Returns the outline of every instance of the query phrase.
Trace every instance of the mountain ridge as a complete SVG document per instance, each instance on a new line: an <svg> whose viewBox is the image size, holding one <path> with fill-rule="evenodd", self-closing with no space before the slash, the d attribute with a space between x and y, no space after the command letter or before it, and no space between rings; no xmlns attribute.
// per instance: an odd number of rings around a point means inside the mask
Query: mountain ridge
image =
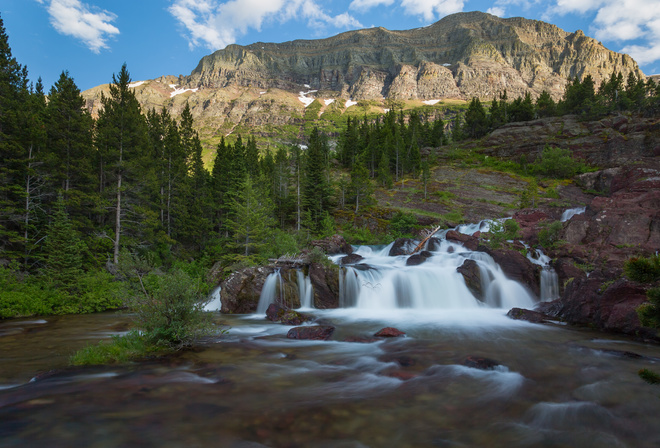
<svg viewBox="0 0 660 448"><path fill-rule="evenodd" d="M646 78L630 56L613 52L579 30L569 33L552 24L520 17L504 19L479 11L450 15L427 27L394 31L379 27L346 32L324 39L291 41L280 43L257 42L246 46L234 44L203 57L189 76L165 76L134 86L136 97L145 109L166 108L176 117L189 102L200 135L207 148L213 147L222 136L248 129L274 135L274 127L291 126L299 131L290 130L293 136L302 134L302 128L309 114L306 109L315 97L321 104L319 116L330 103L335 113L342 114L359 100L367 101L384 111L388 100L401 100L420 105L441 100L468 100L474 96L488 101L506 90L510 99L530 92L534 98L546 89L556 101L562 97L569 78L591 75L597 86L614 72L621 72L625 78L630 73ZM82 92L93 115L99 111L101 92L108 92L105 85Z"/></svg>

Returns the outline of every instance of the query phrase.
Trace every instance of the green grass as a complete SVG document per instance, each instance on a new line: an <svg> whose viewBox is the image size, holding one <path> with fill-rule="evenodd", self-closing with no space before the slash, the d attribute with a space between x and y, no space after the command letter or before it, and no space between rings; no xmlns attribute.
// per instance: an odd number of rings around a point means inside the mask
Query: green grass
<svg viewBox="0 0 660 448"><path fill-rule="evenodd" d="M124 363L144 358L148 356L164 351L164 348L156 347L149 343L146 337L134 330L123 336L113 336L111 341L102 341L93 345L89 345L72 355L70 359L70 363L76 366L91 365L102 365Z"/></svg>

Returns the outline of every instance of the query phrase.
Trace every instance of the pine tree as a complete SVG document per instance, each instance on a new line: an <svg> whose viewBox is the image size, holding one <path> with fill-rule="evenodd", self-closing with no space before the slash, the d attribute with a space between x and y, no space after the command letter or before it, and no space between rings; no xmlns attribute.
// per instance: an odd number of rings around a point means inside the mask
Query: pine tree
<svg viewBox="0 0 660 448"><path fill-rule="evenodd" d="M228 227L233 235L236 247L246 256L260 251L266 244L273 225L272 212L272 204L268 196L257 185L250 176L247 176L232 201L231 206L232 210L231 217L228 221Z"/></svg>
<svg viewBox="0 0 660 448"><path fill-rule="evenodd" d="M71 288L77 281L82 272L82 257L83 243L74 229L67 213L62 193L59 193L46 234L44 245L44 273L50 283L57 287Z"/></svg>
<svg viewBox="0 0 660 448"><path fill-rule="evenodd" d="M478 98L474 97L471 101L465 114L464 131L467 136L471 138L479 138L483 136L488 132L489 126L489 121L483 106Z"/></svg>
<svg viewBox="0 0 660 448"><path fill-rule="evenodd" d="M327 142L316 126L311 133L309 145L305 155L304 176L302 192L302 204L310 220L309 225L312 230L318 230L325 212L329 207L329 191L326 172L326 158L324 146L327 146Z"/></svg>
<svg viewBox="0 0 660 448"><path fill-rule="evenodd" d="M355 198L355 213L358 213L360 205L364 205L368 204L372 194L372 190L371 183L369 179L369 173L363 160L359 156L351 171L351 178L349 188L353 197Z"/></svg>
<svg viewBox="0 0 660 448"><path fill-rule="evenodd" d="M153 222L144 203L139 196L144 196L147 185L151 180L151 164L147 157L148 138L145 120L141 113L139 104L133 92L129 87L130 76L124 63L118 75L113 75L113 82L110 86L110 96L101 98L103 106L97 121L97 135L96 144L102 162L100 167L105 195L113 209L111 221L114 227L113 250L113 263L118 264L121 245L121 236L127 232L124 219L128 211L132 212L131 224L135 233L145 233L153 228Z"/></svg>
<svg viewBox="0 0 660 448"><path fill-rule="evenodd" d="M24 252L23 223L25 198L24 194L25 190L21 185L25 177L26 161L25 148L21 139L22 133L26 124L24 118L29 95L27 74L27 70L16 61L12 54L2 19L0 17L0 250L7 256L13 258L22 256Z"/></svg>

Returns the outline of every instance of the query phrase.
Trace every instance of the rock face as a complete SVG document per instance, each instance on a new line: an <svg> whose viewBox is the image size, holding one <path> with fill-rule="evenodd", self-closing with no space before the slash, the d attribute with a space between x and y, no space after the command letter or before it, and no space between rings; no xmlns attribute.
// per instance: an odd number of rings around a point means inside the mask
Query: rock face
<svg viewBox="0 0 660 448"><path fill-rule="evenodd" d="M568 77L592 75L598 84L613 71L622 71L624 79L630 71L640 74L636 64L629 56L612 52L580 31L568 33L551 24L519 18L503 19L484 13L472 12L451 15L428 27L407 31L390 31L380 27L344 33L322 40L300 40L278 44L260 42L246 46L232 45L203 58L190 76L186 77L183 84L190 88L224 88L235 85L288 90L304 89L305 84L316 90L327 90L345 93L354 99L371 99L385 97L397 99L417 99L491 97L506 89L511 97L523 96L527 90L537 94L546 89L557 98L562 95Z"/></svg>
<svg viewBox="0 0 660 448"><path fill-rule="evenodd" d="M484 293L482 285L481 272L477 263L473 260L468 259L463 262L463 264L457 268L457 272L463 275L467 287L470 291L478 300L483 301L484 297Z"/></svg>
<svg viewBox="0 0 660 448"><path fill-rule="evenodd" d="M480 245L478 249L489 254L501 267L503 271L510 279L518 281L529 288L536 297L539 297L540 287L540 266L534 264L519 252L512 249L498 249L494 250L487 246Z"/></svg>
<svg viewBox="0 0 660 448"><path fill-rule="evenodd" d="M625 80L630 72L643 76L637 65L628 55L612 52L580 31L569 33L547 23L519 18L504 19L480 12L453 14L430 26L406 31L391 31L380 27L348 32L322 40L299 40L281 43L256 43L247 46L231 45L203 58L189 76L166 76L136 84L132 88L144 110L165 108L176 118L188 103L204 145L216 146L220 135L227 135L237 126L251 128L260 127L264 133L272 126L302 126L306 107L299 99L301 90L325 108L341 114L346 108L346 100L415 100L492 98L506 89L511 99L529 92L535 97L546 89L556 101L563 95L568 77L592 75L597 86L613 72L621 72ZM82 92L89 111L95 116L101 107L101 93L108 95L108 86L104 85ZM323 106L328 99L336 100L329 106Z"/></svg>

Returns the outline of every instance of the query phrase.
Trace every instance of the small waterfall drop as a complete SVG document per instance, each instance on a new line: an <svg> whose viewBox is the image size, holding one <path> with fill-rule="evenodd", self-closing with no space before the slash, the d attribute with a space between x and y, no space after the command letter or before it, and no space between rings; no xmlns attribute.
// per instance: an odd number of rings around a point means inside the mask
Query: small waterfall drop
<svg viewBox="0 0 660 448"><path fill-rule="evenodd" d="M313 303L313 287L310 278L304 274L303 270L297 270L297 279L299 295L301 305L301 309L310 309L314 308Z"/></svg>
<svg viewBox="0 0 660 448"><path fill-rule="evenodd" d="M264 314L267 310L270 304L274 303L279 296L281 302L285 304L284 290L284 286L279 268L277 269L267 277L261 291L256 313L260 314Z"/></svg>
<svg viewBox="0 0 660 448"><path fill-rule="evenodd" d="M533 263L538 265L542 268L540 276L540 301L552 301L560 297L559 288L558 276L556 272L550 265L551 258L538 249L528 249L527 258Z"/></svg>
<svg viewBox="0 0 660 448"><path fill-rule="evenodd" d="M218 286L214 288L209 296L209 301L204 307L204 311L220 311L222 306L221 301L220 293L222 287Z"/></svg>
<svg viewBox="0 0 660 448"><path fill-rule="evenodd" d="M579 208L574 208L565 210L562 214L561 218L560 219L561 222L565 222L569 220L574 216L576 215L585 213L586 209L586 207L577 207Z"/></svg>

